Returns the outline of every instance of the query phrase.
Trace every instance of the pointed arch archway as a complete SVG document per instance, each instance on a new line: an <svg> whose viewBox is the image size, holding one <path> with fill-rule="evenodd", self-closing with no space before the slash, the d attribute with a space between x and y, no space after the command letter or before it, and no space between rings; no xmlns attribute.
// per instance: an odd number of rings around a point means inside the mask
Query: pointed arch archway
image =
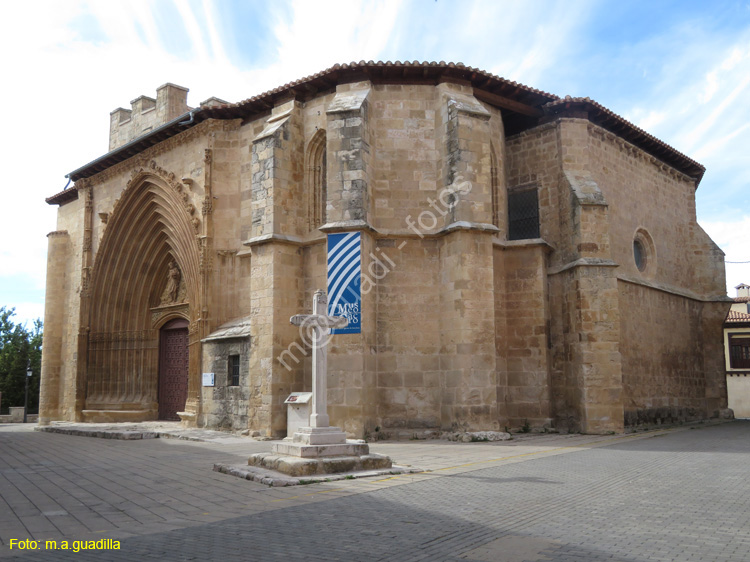
<svg viewBox="0 0 750 562"><path fill-rule="evenodd" d="M91 276L90 330L86 376L86 411L108 411L109 419L156 419L159 411L159 329L171 320L180 319L191 327L187 351L190 386L196 388L200 361L200 345L195 328L201 308L200 248L196 234L196 219L190 217L194 209L179 185L149 170L140 170L131 180L110 216L96 256Z"/></svg>

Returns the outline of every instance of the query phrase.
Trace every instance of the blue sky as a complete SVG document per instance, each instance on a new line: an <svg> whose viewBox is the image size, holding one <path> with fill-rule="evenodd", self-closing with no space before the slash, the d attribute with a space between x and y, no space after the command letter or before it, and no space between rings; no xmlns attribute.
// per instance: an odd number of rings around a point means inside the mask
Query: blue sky
<svg viewBox="0 0 750 562"><path fill-rule="evenodd" d="M6 204L4 221L0 221L0 305L17 307L16 322L43 316L47 233L55 229L55 208L46 205L43 199L65 187L65 174L107 151L109 112L142 94L153 96L157 86L171 81L190 88L189 103L193 106L212 95L235 102L342 62L365 60L440 60L464 63L557 95L588 96L708 167L697 193L698 220L727 254L726 261L750 261L750 8L750 1L661 1L549 0L503 1L392 0L372 2L158 0L30 1L7 4L0 26L4 83L0 96L4 110L3 144ZM750 264L727 264L728 287L750 281Z"/></svg>

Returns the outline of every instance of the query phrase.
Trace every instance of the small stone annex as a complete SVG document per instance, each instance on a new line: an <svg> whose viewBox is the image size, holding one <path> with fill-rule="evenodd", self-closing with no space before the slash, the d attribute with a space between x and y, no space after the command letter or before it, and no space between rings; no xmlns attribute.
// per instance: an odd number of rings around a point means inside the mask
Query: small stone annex
<svg viewBox="0 0 750 562"><path fill-rule="evenodd" d="M724 255L696 222L695 193L705 168L589 98L561 98L461 64L363 62L339 65L235 104L212 98L191 109L186 88L168 83L110 114L109 152L67 175L75 185L46 199L59 207L57 230L50 233L39 424L54 420L109 421L180 419L185 425L255 431L272 438L286 435L288 395L310 389L310 348L290 316L311 311L313 291L326 288L326 239L331 233L360 232L362 263L361 334L334 334L328 348L327 404L331 422L352 437L409 436L435 430L474 431L526 427L564 431L619 432L631 426L728 416L721 327L732 302L725 295Z"/></svg>

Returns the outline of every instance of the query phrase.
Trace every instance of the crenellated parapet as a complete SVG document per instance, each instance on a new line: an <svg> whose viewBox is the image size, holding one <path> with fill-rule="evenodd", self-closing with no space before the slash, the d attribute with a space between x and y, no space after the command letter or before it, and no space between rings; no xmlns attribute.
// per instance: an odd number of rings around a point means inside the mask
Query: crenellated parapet
<svg viewBox="0 0 750 562"><path fill-rule="evenodd" d="M188 88L169 83L167 83L157 88L156 99L143 95L131 101L131 109L117 108L110 113L110 126L109 151L116 149L141 136L173 120L191 110L187 103Z"/></svg>

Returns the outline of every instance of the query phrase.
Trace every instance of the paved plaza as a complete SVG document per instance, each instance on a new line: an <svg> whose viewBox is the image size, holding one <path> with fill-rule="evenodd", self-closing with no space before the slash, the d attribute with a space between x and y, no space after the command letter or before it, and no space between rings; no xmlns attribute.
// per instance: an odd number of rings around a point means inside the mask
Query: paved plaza
<svg viewBox="0 0 750 562"><path fill-rule="evenodd" d="M195 442L173 439L117 440L35 432L30 425L0 425L0 557L5 560L176 560L509 561L745 561L750 560L750 485L748 481L750 422L739 421L627 435L532 435L497 443L454 443L443 441L380 442L372 444L372 452L391 455L396 464L418 466L428 473L357 479L283 488L271 487L211 471L213 463L241 463L250 453L270 450L270 443L232 437ZM101 540L120 540L120 550L50 550L46 542ZM9 550L11 538L40 540L38 550Z"/></svg>

